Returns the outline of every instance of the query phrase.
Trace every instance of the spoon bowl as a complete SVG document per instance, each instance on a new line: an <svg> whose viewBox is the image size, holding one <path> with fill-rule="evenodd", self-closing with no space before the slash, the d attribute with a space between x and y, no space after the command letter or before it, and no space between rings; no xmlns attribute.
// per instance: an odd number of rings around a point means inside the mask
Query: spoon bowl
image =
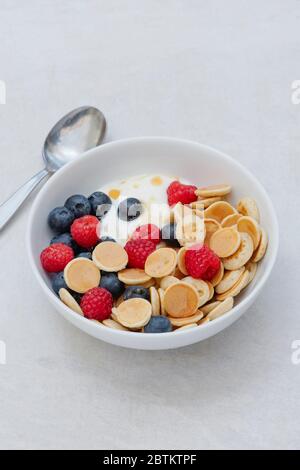
<svg viewBox="0 0 300 470"><path fill-rule="evenodd" d="M72 111L62 118L52 129L46 138L43 150L43 157L48 171L52 173L56 171L66 164L72 161L82 154L86 151L98 146L102 141L104 137L106 129L106 121L102 112L96 108L88 106L84 106Z"/></svg>

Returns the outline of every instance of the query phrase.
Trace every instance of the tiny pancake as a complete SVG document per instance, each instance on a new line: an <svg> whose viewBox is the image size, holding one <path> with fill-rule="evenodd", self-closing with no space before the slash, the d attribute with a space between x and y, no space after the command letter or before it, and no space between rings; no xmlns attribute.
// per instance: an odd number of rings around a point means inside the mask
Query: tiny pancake
<svg viewBox="0 0 300 470"><path fill-rule="evenodd" d="M123 326L119 323L111 319L105 319L107 320L103 320L102 323L104 325L107 327L118 330L124 331L128 331L128 329Z"/></svg>
<svg viewBox="0 0 300 470"><path fill-rule="evenodd" d="M156 288L154 287L150 287L150 297L152 309L152 314L153 316L157 316L160 315L160 298Z"/></svg>
<svg viewBox="0 0 300 470"><path fill-rule="evenodd" d="M222 262L221 262L219 270L217 274L212 278L210 282L213 287L217 286L221 281L223 279L224 273L224 267Z"/></svg>
<svg viewBox="0 0 300 470"><path fill-rule="evenodd" d="M259 210L255 201L255 200L249 197L244 197L246 198L243 198L238 202L237 207L238 212L245 216L249 216L253 218L258 222L260 222L260 217Z"/></svg>
<svg viewBox="0 0 300 470"><path fill-rule="evenodd" d="M205 218L204 221L206 231L206 235L204 243L208 246L209 246L210 239L213 234L214 233L221 228L221 225L217 221L213 219Z"/></svg>
<svg viewBox="0 0 300 470"><path fill-rule="evenodd" d="M125 268L128 262L128 257L127 253L123 247L117 243L108 241L107 242L103 242L97 245L93 252L92 257L94 262L98 268L107 272L116 272L121 270Z"/></svg>
<svg viewBox="0 0 300 470"><path fill-rule="evenodd" d="M239 235L241 235L241 243L239 249L232 255L223 259L224 268L227 270L235 270L239 269L247 263L250 259L253 254L253 242L251 236L248 234L243 232Z"/></svg>
<svg viewBox="0 0 300 470"><path fill-rule="evenodd" d="M117 316L116 311L117 313L117 307L120 305L121 301L118 305L117 303L115 307L113 307L111 315L111 317L114 321L118 322ZM122 303L124 300L125 299L122 299Z"/></svg>
<svg viewBox="0 0 300 470"><path fill-rule="evenodd" d="M120 281L129 286L134 285L139 285L144 284L150 281L151 277L146 274L144 270L133 268L128 268L126 269L122 269L124 270L118 272L118 277Z"/></svg>
<svg viewBox="0 0 300 470"><path fill-rule="evenodd" d="M258 246L260 241L261 235L261 230L256 220L251 217L247 216L243 216L238 220L237 225L237 230L240 232L245 232L249 234L253 241L254 249L255 251Z"/></svg>
<svg viewBox="0 0 300 470"><path fill-rule="evenodd" d="M210 283L212 282L206 281L205 281L207 284L209 288L209 296L208 301L210 301L214 296L214 286Z"/></svg>
<svg viewBox="0 0 300 470"><path fill-rule="evenodd" d="M137 329L141 328L147 324L151 318L152 310L151 304L147 300L139 298L135 298L124 301L116 310L116 315L119 323L127 328L132 329Z"/></svg>
<svg viewBox="0 0 300 470"><path fill-rule="evenodd" d="M175 330L175 332L182 330L191 329L199 326L198 325L197 323L190 323L192 324L185 325L180 327Z"/></svg>
<svg viewBox="0 0 300 470"><path fill-rule="evenodd" d="M233 297L228 297L228 298L220 303L217 307L208 314L206 318L210 320L210 321L214 320L219 317L223 315L232 309L234 304L234 300Z"/></svg>
<svg viewBox="0 0 300 470"><path fill-rule="evenodd" d="M203 314L199 309L195 314L189 317L176 318L168 317L170 321L173 326L179 327L193 323L196 323L202 319L204 315Z"/></svg>
<svg viewBox="0 0 300 470"><path fill-rule="evenodd" d="M257 271L257 263L250 261L245 265L245 270L246 268L249 272L249 278L248 283L247 285L251 283L255 276Z"/></svg>
<svg viewBox="0 0 300 470"><path fill-rule="evenodd" d="M198 309L199 301L199 295L195 287L182 281L178 283L171 286L165 291L164 296L164 309L168 315L177 318L184 317L188 317L194 315Z"/></svg>
<svg viewBox="0 0 300 470"><path fill-rule="evenodd" d="M204 212L205 218L211 218L215 220L220 223L222 222L224 218L228 216L236 213L236 211L229 203L224 201L220 201L213 204L207 208Z"/></svg>
<svg viewBox="0 0 300 470"><path fill-rule="evenodd" d="M160 282L160 287L164 290L165 290L172 285L179 282L179 279L174 276L167 276L163 278L162 278Z"/></svg>
<svg viewBox="0 0 300 470"><path fill-rule="evenodd" d="M65 268L64 273L64 278L67 285L70 289L78 293L82 294L95 287L98 287L100 282L101 276L100 272L96 265L92 261L85 258L76 258L71 261Z"/></svg>
<svg viewBox="0 0 300 470"><path fill-rule="evenodd" d="M220 301L215 301L213 302L212 302L208 304L207 304L201 308L201 312L202 311L204 315L206 315L212 311L212 310L220 304Z"/></svg>
<svg viewBox="0 0 300 470"><path fill-rule="evenodd" d="M229 297L234 297L238 295L248 284L249 278L249 274L248 270L245 270L241 277L233 287L227 291L221 294L218 294L216 297L217 300L222 301L228 298Z"/></svg>
<svg viewBox="0 0 300 470"><path fill-rule="evenodd" d="M176 228L176 238L182 246L188 246L197 243L203 243L205 236L205 229L204 218L200 217L193 212L190 215L184 216L182 220L177 223Z"/></svg>
<svg viewBox="0 0 300 470"><path fill-rule="evenodd" d="M231 191L231 186L227 184L217 184L219 185L215 185L199 188L195 191L196 195L204 198L205 197L211 197L224 196L230 193Z"/></svg>
<svg viewBox="0 0 300 470"><path fill-rule="evenodd" d="M224 218L221 224L221 225L223 228L230 227L236 225L238 221L242 216L241 214L236 213L231 215L230 215Z"/></svg>
<svg viewBox="0 0 300 470"><path fill-rule="evenodd" d="M177 254L175 250L171 248L161 248L151 253L148 257L145 264L145 271L148 276L158 278L164 277L170 275L174 270L176 266L177 260Z"/></svg>
<svg viewBox="0 0 300 470"><path fill-rule="evenodd" d="M164 290L160 288L158 289L158 293L160 300L160 311L161 315L164 315L165 317L166 314L164 306Z"/></svg>
<svg viewBox="0 0 300 470"><path fill-rule="evenodd" d="M209 301L211 293L211 291L209 285L204 281L200 279L196 279L190 276L189 276L182 279L181 282L183 282L193 286L195 288L199 295L199 299L198 308L205 304L205 303Z"/></svg>
<svg viewBox="0 0 300 470"><path fill-rule="evenodd" d="M209 246L220 258L224 258L233 255L238 249L241 243L241 237L239 232L233 227L228 227L226 228L222 228L214 233L210 240Z"/></svg>
<svg viewBox="0 0 300 470"><path fill-rule="evenodd" d="M69 292L69 291L64 288L61 288L59 291L59 296L62 302L71 309L75 312L81 315L83 315L83 313L80 306L74 298Z"/></svg>
<svg viewBox="0 0 300 470"><path fill-rule="evenodd" d="M230 271L226 271L222 280L216 287L216 290L215 288L217 294L221 294L229 290L230 289L238 282L245 270L245 267L239 268L241 269Z"/></svg>
<svg viewBox="0 0 300 470"><path fill-rule="evenodd" d="M264 256L265 255L268 244L268 236L266 232L262 227L261 230L261 238L258 247L254 253L252 258L251 261L256 262L256 263L261 260Z"/></svg>
<svg viewBox="0 0 300 470"><path fill-rule="evenodd" d="M188 275L188 273L186 269L185 263L185 259L186 247L182 247L179 251L178 253L178 257L177 261L178 265L178 270L179 268L180 272L186 276Z"/></svg>
<svg viewBox="0 0 300 470"><path fill-rule="evenodd" d="M190 208L191 207L194 209L198 209L202 210L203 208L205 209L214 203L222 200L221 197L212 197L208 198L205 198L201 199L201 198L194 202L190 204Z"/></svg>

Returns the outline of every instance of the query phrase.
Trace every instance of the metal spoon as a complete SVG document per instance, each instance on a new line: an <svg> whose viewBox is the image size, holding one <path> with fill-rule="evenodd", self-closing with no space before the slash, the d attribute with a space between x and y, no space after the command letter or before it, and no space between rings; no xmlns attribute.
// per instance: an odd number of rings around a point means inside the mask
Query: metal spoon
<svg viewBox="0 0 300 470"><path fill-rule="evenodd" d="M6 201L0 207L0 231L4 227L38 184L46 177L54 173L64 165L72 161L77 158L86 151L99 145L102 141L104 137L106 129L106 121L102 112L93 107L86 106L75 109L62 118L53 128L48 135L45 141L42 153L43 159L45 163L45 168L33 177L18 190Z"/></svg>

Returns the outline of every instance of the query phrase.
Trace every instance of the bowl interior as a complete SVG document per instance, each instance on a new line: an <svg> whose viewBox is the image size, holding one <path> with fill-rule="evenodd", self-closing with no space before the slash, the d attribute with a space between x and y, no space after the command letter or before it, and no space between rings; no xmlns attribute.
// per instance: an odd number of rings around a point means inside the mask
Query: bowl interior
<svg viewBox="0 0 300 470"><path fill-rule="evenodd" d="M34 204L29 224L29 249L36 273L50 287L49 279L40 266L39 255L42 249L46 247L53 235L47 225L47 214L56 206L63 205L65 200L72 194L80 193L88 195L110 181L140 174L151 174L174 175L188 180L196 185L207 185L221 183L228 183L232 185L233 190L230 201L236 203L240 197L251 196L257 201L261 215L261 222L269 234L269 246L266 256L260 264L255 280L250 285L236 301L237 306L259 285L266 270L270 270L276 255L278 239L278 233L276 217L271 203L265 191L253 175L236 161L225 155L211 148L195 143L180 140L164 138L140 138L106 144L86 153L82 158L68 165L51 178L39 194ZM49 290L50 295L55 295Z"/></svg>

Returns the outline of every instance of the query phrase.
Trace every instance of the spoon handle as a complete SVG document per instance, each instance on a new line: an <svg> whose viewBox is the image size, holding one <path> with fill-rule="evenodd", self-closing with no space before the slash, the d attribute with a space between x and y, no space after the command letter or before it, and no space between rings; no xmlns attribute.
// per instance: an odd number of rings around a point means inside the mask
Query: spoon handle
<svg viewBox="0 0 300 470"><path fill-rule="evenodd" d="M13 216L18 209L31 193L34 189L49 173L46 169L44 169L34 176L13 194L10 198L0 205L0 232L8 222Z"/></svg>

